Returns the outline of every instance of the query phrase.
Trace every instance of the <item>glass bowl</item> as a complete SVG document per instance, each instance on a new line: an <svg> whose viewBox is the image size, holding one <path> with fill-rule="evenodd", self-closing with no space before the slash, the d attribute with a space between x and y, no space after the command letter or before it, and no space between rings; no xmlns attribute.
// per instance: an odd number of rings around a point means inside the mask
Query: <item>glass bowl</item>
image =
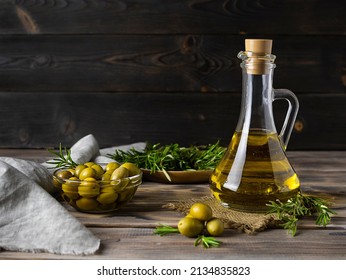
<svg viewBox="0 0 346 280"><path fill-rule="evenodd" d="M54 185L55 185L63 199L78 211L90 213L105 213L117 210L131 200L135 194L139 185L142 183L142 171L138 169L138 174L131 176L123 177L115 180L107 179L108 180L91 178L79 179L77 177L63 178L62 173L70 170L68 169L58 169L53 174ZM106 165L98 164L104 168Z"/></svg>

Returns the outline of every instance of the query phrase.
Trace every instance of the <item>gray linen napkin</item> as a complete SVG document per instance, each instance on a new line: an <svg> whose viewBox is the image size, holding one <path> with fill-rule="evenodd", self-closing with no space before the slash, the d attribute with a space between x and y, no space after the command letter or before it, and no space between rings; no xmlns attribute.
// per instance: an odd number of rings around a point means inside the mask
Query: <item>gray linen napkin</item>
<svg viewBox="0 0 346 280"><path fill-rule="evenodd" d="M51 172L46 168L52 166L46 163L40 164L35 162L5 157L0 157L0 248L12 251L39 252L46 252L60 254L69 254L84 255L93 254L99 249L100 243L100 239L96 237L82 224L75 218L55 199L50 194L55 194L55 189L52 183L52 177ZM107 162L112 161L105 156L109 153L113 153L115 148L127 150L133 146L139 150L145 148L145 143L137 143L130 145L116 147L112 147L100 150L97 142L93 135L87 135L81 139L71 147L71 157L75 162L80 163L89 161L102 162Z"/></svg>
<svg viewBox="0 0 346 280"><path fill-rule="evenodd" d="M32 173L26 175L16 168L16 160L12 160L13 166L6 163L3 158L0 162L0 248L12 251L39 252L46 252L60 254L71 254L84 255L96 253L101 241L97 238L76 219L68 213L66 209L43 188L31 178ZM32 166L37 165L33 161ZM27 161L27 165L32 164Z"/></svg>
<svg viewBox="0 0 346 280"><path fill-rule="evenodd" d="M97 163L107 163L113 161L115 161L108 157L107 158L107 154L113 154L116 148L123 151L127 151L133 148L139 151L143 151L146 145L144 142L139 142L127 145L117 146L100 149L97 141L93 135L89 134L81 139L75 144L71 148L71 158L77 163L84 163L90 160Z"/></svg>

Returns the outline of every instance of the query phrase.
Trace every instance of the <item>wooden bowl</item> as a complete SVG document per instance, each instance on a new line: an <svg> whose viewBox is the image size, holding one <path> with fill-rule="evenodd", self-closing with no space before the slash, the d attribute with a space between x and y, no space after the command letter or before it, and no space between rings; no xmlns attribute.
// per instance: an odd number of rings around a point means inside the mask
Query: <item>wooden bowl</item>
<svg viewBox="0 0 346 280"><path fill-rule="evenodd" d="M185 183L205 183L209 182L209 178L214 170L206 170L186 171L167 171L171 179L172 180L168 180L168 179L162 171L155 171L157 172L151 174L151 171L147 169L141 169L143 173L143 177L145 180L163 183L181 184Z"/></svg>

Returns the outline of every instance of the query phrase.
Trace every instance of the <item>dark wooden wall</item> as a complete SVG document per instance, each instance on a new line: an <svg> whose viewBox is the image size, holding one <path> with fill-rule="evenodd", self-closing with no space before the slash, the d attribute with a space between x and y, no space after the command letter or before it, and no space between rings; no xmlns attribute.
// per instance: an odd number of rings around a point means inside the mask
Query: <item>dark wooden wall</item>
<svg viewBox="0 0 346 280"><path fill-rule="evenodd" d="M346 39L345 0L103 0L0 0L0 148L37 148L56 147L60 142L67 147L86 134L93 133L102 147L141 141L168 143L177 142L183 145L212 143L219 139L226 146L235 128L239 112L241 93L241 73L237 53L244 48L244 38L270 38L274 40L273 53L277 56L273 87L290 89L296 93L300 101L300 110L288 149L308 149L313 150L346 149L346 65L345 61ZM282 121L286 108L285 104L277 103L274 108L278 123Z"/></svg>

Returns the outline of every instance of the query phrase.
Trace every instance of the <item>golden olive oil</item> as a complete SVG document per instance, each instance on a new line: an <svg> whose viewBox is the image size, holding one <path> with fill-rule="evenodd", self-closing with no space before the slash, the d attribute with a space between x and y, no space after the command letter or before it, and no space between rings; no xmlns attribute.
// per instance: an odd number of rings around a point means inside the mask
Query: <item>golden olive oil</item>
<svg viewBox="0 0 346 280"><path fill-rule="evenodd" d="M287 158L281 141L276 132L272 132L260 129L250 129L248 132L236 131L224 156L214 171L210 178L211 189L213 194L224 206L238 210L252 212L260 212L267 211L266 203L271 200L279 199L284 202L299 191L300 185L299 179L293 168L290 164Z"/></svg>

